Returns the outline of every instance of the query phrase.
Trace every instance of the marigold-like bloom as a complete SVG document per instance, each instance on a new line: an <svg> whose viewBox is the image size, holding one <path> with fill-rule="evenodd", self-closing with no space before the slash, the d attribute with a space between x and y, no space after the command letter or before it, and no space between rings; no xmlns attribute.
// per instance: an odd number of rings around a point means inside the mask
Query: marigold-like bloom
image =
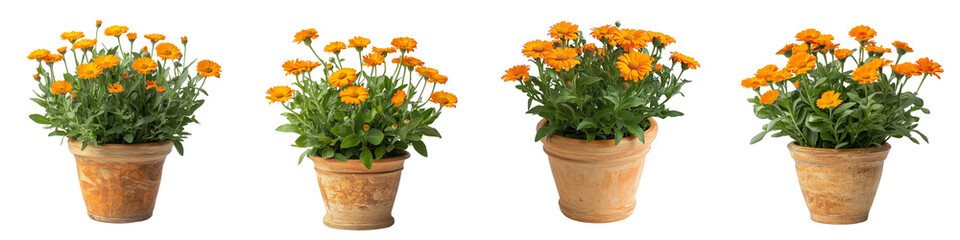
<svg viewBox="0 0 960 240"><path fill-rule="evenodd" d="M320 62L315 62L307 60L294 59L296 60L289 60L285 62L282 66L285 71L286 71L286 75L294 75L304 73L311 71L322 64L318 63Z"/></svg>
<svg viewBox="0 0 960 240"><path fill-rule="evenodd" d="M123 73L122 76L123 79L127 79L129 78L129 74L127 73Z"/></svg>
<svg viewBox="0 0 960 240"><path fill-rule="evenodd" d="M642 30L628 29L619 29L615 31L613 36L614 44L619 46L627 51L632 51L636 50L640 48L645 48L647 43L651 41L650 36L646 32Z"/></svg>
<svg viewBox="0 0 960 240"><path fill-rule="evenodd" d="M72 92L73 88L73 87L69 82L61 80L62 81L56 81L51 84L50 92L55 95L61 94L68 93Z"/></svg>
<svg viewBox="0 0 960 240"><path fill-rule="evenodd" d="M85 36L83 32L73 31L69 32L65 32L60 35L62 40L66 40L72 42L76 41L84 37Z"/></svg>
<svg viewBox="0 0 960 240"><path fill-rule="evenodd" d="M153 60L149 58L145 57L143 57L136 59L132 64L132 66L138 73L143 74L147 74L151 71L157 69L157 63Z"/></svg>
<svg viewBox="0 0 960 240"><path fill-rule="evenodd" d="M299 44L305 41L309 44L312 40L318 38L318 33L314 28L310 28L310 29L301 30L295 34L293 42Z"/></svg>
<svg viewBox="0 0 960 240"><path fill-rule="evenodd" d="M444 75L438 74L437 74L433 76L435 77L429 78L428 78L427 82L437 83L441 84L445 84L448 80L448 77Z"/></svg>
<svg viewBox="0 0 960 240"><path fill-rule="evenodd" d="M863 66L869 69L875 70L879 68L881 68L893 63L893 61L882 58L876 58L866 63Z"/></svg>
<svg viewBox="0 0 960 240"><path fill-rule="evenodd" d="M181 42L182 44L186 44L188 42L188 38L185 36L181 36Z"/></svg>
<svg viewBox="0 0 960 240"><path fill-rule="evenodd" d="M762 104L771 104L775 102L780 94L779 91L772 90L768 90L763 94L762 95L759 102Z"/></svg>
<svg viewBox="0 0 960 240"><path fill-rule="evenodd" d="M801 83L800 83L799 79L798 81L796 81L792 84L797 88L799 88Z"/></svg>
<svg viewBox="0 0 960 240"><path fill-rule="evenodd" d="M889 48L884 48L883 46L871 45L866 45L864 49L868 52L873 53L889 53L893 51Z"/></svg>
<svg viewBox="0 0 960 240"><path fill-rule="evenodd" d="M831 45L833 45L832 40L833 42L834 38L831 34L824 34L817 36L813 41L812 39L811 43L824 47Z"/></svg>
<svg viewBox="0 0 960 240"><path fill-rule="evenodd" d="M755 75L755 78L761 79L765 81L775 82L774 83L785 80L793 76L791 72L785 70L781 70L775 65L771 64L767 65L760 69L758 69Z"/></svg>
<svg viewBox="0 0 960 240"><path fill-rule="evenodd" d="M370 126L367 124L363 125L363 130L365 130L365 131L370 129Z"/></svg>
<svg viewBox="0 0 960 240"><path fill-rule="evenodd" d="M849 32L849 36L854 38L858 41L867 41L871 39L877 35L876 31L869 27L864 25L860 25L851 29Z"/></svg>
<svg viewBox="0 0 960 240"><path fill-rule="evenodd" d="M40 80L40 75L38 72L36 75L35 73L32 77L36 80Z"/></svg>
<svg viewBox="0 0 960 240"><path fill-rule="evenodd" d="M269 104L274 104L272 103L279 102L284 103L290 100L290 99L296 91L287 86L276 86L267 90L266 93L267 94L266 99L270 100Z"/></svg>
<svg viewBox="0 0 960 240"><path fill-rule="evenodd" d="M451 107L455 108L458 101L457 97L453 94L446 92L442 91L438 91L431 94L430 99L431 102L436 103L442 106L447 107Z"/></svg>
<svg viewBox="0 0 960 240"><path fill-rule="evenodd" d="M787 64L784 69L796 75L808 73L807 72L812 69L816 66L817 57L804 52L800 52L802 53L795 54L790 57Z"/></svg>
<svg viewBox="0 0 960 240"><path fill-rule="evenodd" d="M917 62L918 68L921 73L933 75L940 79L939 73L942 73L943 71L940 64L935 62L930 59L925 57L925 58L918 59Z"/></svg>
<svg viewBox="0 0 960 240"><path fill-rule="evenodd" d="M602 41L603 39L607 39L608 43L613 38L614 32L615 32L617 28L615 26L611 25L603 25L605 26L595 27L597 28L592 28L591 35L595 38Z"/></svg>
<svg viewBox="0 0 960 240"><path fill-rule="evenodd" d="M85 63L87 64L82 64L77 67L77 71L76 72L78 76L78 78L83 79L89 79L98 77L101 73L101 69L99 68L98 64L94 63Z"/></svg>
<svg viewBox="0 0 960 240"><path fill-rule="evenodd" d="M777 50L776 55L779 55L784 54L789 51L792 53L792 50L798 45L795 43L791 43L786 45L778 51Z"/></svg>
<svg viewBox="0 0 960 240"><path fill-rule="evenodd" d="M393 96L391 99L391 102L395 105L393 106L398 107L403 104L407 97L407 96L406 92L402 90L398 90Z"/></svg>
<svg viewBox="0 0 960 240"><path fill-rule="evenodd" d="M851 75L853 80L857 80L859 84L863 84L872 83L878 80L879 74L877 68L872 68L869 63L864 65L857 68L853 71Z"/></svg>
<svg viewBox="0 0 960 240"><path fill-rule="evenodd" d="M391 41L391 45L395 47L400 50L408 52L413 52L417 46L417 40L416 42L413 38L405 37L397 37L399 38L395 38Z"/></svg>
<svg viewBox="0 0 960 240"><path fill-rule="evenodd" d="M81 39L81 40L74 42L72 48L75 49L86 49L94 47L96 45L97 41L96 39Z"/></svg>
<svg viewBox="0 0 960 240"><path fill-rule="evenodd" d="M166 87L162 86L156 86L155 90L160 93L164 92L166 89Z"/></svg>
<svg viewBox="0 0 960 240"><path fill-rule="evenodd" d="M119 65L120 61L120 60L117 56L113 55L105 55L94 59L93 63L94 62L100 69L108 69L115 66Z"/></svg>
<svg viewBox="0 0 960 240"><path fill-rule="evenodd" d="M145 46L141 48L141 52L146 53L150 52L149 51L149 48L146 46Z"/></svg>
<svg viewBox="0 0 960 240"><path fill-rule="evenodd" d="M96 27L97 27L99 28L102 24L102 20L96 20Z"/></svg>
<svg viewBox="0 0 960 240"><path fill-rule="evenodd" d="M202 60L197 64L196 71L203 77L215 77L220 78L221 66L215 62L208 60Z"/></svg>
<svg viewBox="0 0 960 240"><path fill-rule="evenodd" d="M330 75L327 80L333 87L340 88L344 86L352 83L357 77L357 73L355 69L349 68L343 68L335 72Z"/></svg>
<svg viewBox="0 0 960 240"><path fill-rule="evenodd" d="M763 79L762 79L755 77L751 77L753 78L748 78L741 81L741 86L745 87L746 88L755 89L760 87L761 86L765 86L769 85L769 83Z"/></svg>
<svg viewBox="0 0 960 240"><path fill-rule="evenodd" d="M30 60L41 60L51 54L49 50L43 49L38 49L36 50L35 50L30 53L27 58Z"/></svg>
<svg viewBox="0 0 960 240"><path fill-rule="evenodd" d="M157 86L156 81L151 80L147 80L146 82L145 80L145 89L149 89L156 88Z"/></svg>
<svg viewBox="0 0 960 240"><path fill-rule="evenodd" d="M110 85L107 87L107 91L110 93L120 93L124 91L124 89L122 85L118 83L113 83L115 84Z"/></svg>
<svg viewBox="0 0 960 240"><path fill-rule="evenodd" d="M415 70L418 74L429 79L429 78L433 78L440 73L439 72L439 71L433 68L426 67L420 66L422 67L417 67Z"/></svg>
<svg viewBox="0 0 960 240"><path fill-rule="evenodd" d="M517 65L512 67L505 71L507 73L502 76L502 80L505 82L521 80L525 82L529 80L529 73L530 67L526 65Z"/></svg>
<svg viewBox="0 0 960 240"><path fill-rule="evenodd" d="M163 59L173 60L181 58L181 53L178 47L177 48L174 44L165 42L159 44L155 47L156 55Z"/></svg>
<svg viewBox="0 0 960 240"><path fill-rule="evenodd" d="M551 68L557 69L568 70L573 67L581 62L573 57L577 56L576 50L569 48L556 48L546 53L546 62Z"/></svg>
<svg viewBox="0 0 960 240"><path fill-rule="evenodd" d="M686 56L675 51L671 53L670 61L677 62L681 63L682 68L687 69L696 69L700 67L700 64L696 61L692 57Z"/></svg>
<svg viewBox="0 0 960 240"><path fill-rule="evenodd" d="M349 47L354 48L366 48L370 43L370 39L365 38L363 37L357 36L348 40L349 44L348 48Z"/></svg>
<svg viewBox="0 0 960 240"><path fill-rule="evenodd" d="M333 53L337 53L342 50L346 49L346 44L342 42L338 41L335 41L330 43L324 47L324 52Z"/></svg>
<svg viewBox="0 0 960 240"><path fill-rule="evenodd" d="M422 66L426 63L416 58L407 56L404 56L402 60L398 57L399 58L393 58L391 62L395 64L399 63L403 65L409 67L413 67Z"/></svg>
<svg viewBox="0 0 960 240"><path fill-rule="evenodd" d="M549 35L550 36L555 39L561 39L568 40L577 39L579 30L578 29L578 25L573 24L565 21L560 21L562 22L557 23L550 28Z"/></svg>
<svg viewBox="0 0 960 240"><path fill-rule="evenodd" d="M394 129L395 129L399 127L395 124L394 124L390 127Z"/></svg>
<svg viewBox="0 0 960 240"><path fill-rule="evenodd" d="M56 51L62 55L63 53L64 55L67 49L66 45L65 47L61 47L56 50Z"/></svg>
<svg viewBox="0 0 960 240"><path fill-rule="evenodd" d="M817 100L817 106L822 109L824 108L835 107L839 106L843 101L838 98L840 98L840 94L835 92L836 91L827 91L822 94L821 98Z"/></svg>
<svg viewBox="0 0 960 240"><path fill-rule="evenodd" d="M375 52L372 52L362 57L364 58L362 58L364 66L376 66L385 63L385 59L384 56L379 53Z"/></svg>
<svg viewBox="0 0 960 240"><path fill-rule="evenodd" d="M919 67L917 64L909 62L904 62L904 63L893 65L891 67L893 71L901 75L906 76L919 76L923 74L919 71Z"/></svg>
<svg viewBox="0 0 960 240"><path fill-rule="evenodd" d="M821 34L818 30L814 29L810 28L812 29L807 29L800 32L796 34L796 37L797 41L806 42L814 42Z"/></svg>
<svg viewBox="0 0 960 240"><path fill-rule="evenodd" d="M152 42L155 43L165 39L165 35L159 34L147 34L143 37L148 39Z"/></svg>
<svg viewBox="0 0 960 240"><path fill-rule="evenodd" d="M616 65L620 72L620 76L624 78L624 80L637 82L645 77L648 73L652 71L654 59L645 53L637 52L629 52L620 56Z"/></svg>
<svg viewBox="0 0 960 240"><path fill-rule="evenodd" d="M54 63L58 62L62 60L63 56L59 54L50 54L45 57L42 60L47 63Z"/></svg>
<svg viewBox="0 0 960 240"><path fill-rule="evenodd" d="M341 97L341 101L347 104L361 104L363 101L364 103L369 96L366 87L356 86L350 86L338 92L340 97Z"/></svg>
<svg viewBox="0 0 960 240"><path fill-rule="evenodd" d="M791 53L793 54L804 53L810 53L810 50L808 45L806 44L797 44L791 49Z"/></svg>
<svg viewBox="0 0 960 240"><path fill-rule="evenodd" d="M137 34L133 32L129 32L131 33L127 33L126 36L128 39L128 40L132 41L136 40L137 36Z"/></svg>
<svg viewBox="0 0 960 240"><path fill-rule="evenodd" d="M913 50L907 43L899 41L895 41L891 44L896 48L898 49L898 52L906 53L909 52L913 52Z"/></svg>
<svg viewBox="0 0 960 240"><path fill-rule="evenodd" d="M669 44L676 43L676 40L672 37L663 33L655 32L648 31L647 34L651 37L651 41L656 42L660 41L659 42L660 46L665 46Z"/></svg>
<svg viewBox="0 0 960 240"><path fill-rule="evenodd" d="M838 59L843 60L850 56L852 52L852 50L848 49L837 49L835 50L834 51L834 56Z"/></svg>
<svg viewBox="0 0 960 240"><path fill-rule="evenodd" d="M397 48L391 47L384 48L372 47L372 52L382 55L385 53L390 54L390 53L394 53L398 50L395 49Z"/></svg>
<svg viewBox="0 0 960 240"><path fill-rule="evenodd" d="M523 54L528 57L535 58L545 58L547 53L553 50L553 45L551 42L540 40L534 40L524 44Z"/></svg>
<svg viewBox="0 0 960 240"><path fill-rule="evenodd" d="M113 36L118 37L125 33L129 30L126 26L121 26L115 25L105 29L104 34L108 36Z"/></svg>

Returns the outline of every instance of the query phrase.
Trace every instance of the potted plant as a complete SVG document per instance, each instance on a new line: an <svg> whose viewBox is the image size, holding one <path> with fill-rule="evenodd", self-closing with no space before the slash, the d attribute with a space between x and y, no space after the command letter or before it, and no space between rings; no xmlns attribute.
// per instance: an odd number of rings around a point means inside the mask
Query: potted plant
<svg viewBox="0 0 960 240"><path fill-rule="evenodd" d="M392 47L380 48L370 46L370 40L359 36L349 39L347 43L335 41L323 46L323 51L334 56L325 60L315 51L312 42L318 37L316 29L308 29L296 33L294 42L306 45L319 62L298 59L287 61L282 65L287 75L293 75L295 90L289 86L278 86L268 89L266 98L272 103L278 102L288 111L281 114L290 122L278 127L277 131L295 133L299 135L292 146L307 149L300 155L300 163L305 156L313 160L326 209L324 224L332 228L357 230L385 228L393 224L392 210L404 161L410 157L407 150L410 145L422 156L427 157L427 149L422 140L423 136L440 137L439 132L430 126L440 115L444 107L456 107L457 97L450 93L436 90L437 85L444 85L448 80L435 69L424 66L424 62L409 55L417 48L417 43L413 38L399 37L392 40ZM355 51L358 58L356 63L349 63L339 55ZM386 62L391 54L398 57L392 58L393 67ZM428 106L428 102L436 103L436 107Z"/></svg>
<svg viewBox="0 0 960 240"><path fill-rule="evenodd" d="M890 149L888 139L905 137L918 144L915 134L927 142L927 137L917 130L917 112L930 113L917 93L924 82L931 75L940 78L941 65L927 58L921 58L913 62L904 61L903 56L913 50L908 44L898 41L892 43L897 52L895 62L883 57L893 50L878 45L873 39L876 35L875 30L863 25L850 29L849 36L859 42L856 49L841 49L830 34L822 34L814 29L803 30L796 35L797 43L788 44L778 52L789 59L782 69L775 65L768 65L758 70L755 75L742 81L742 86L753 90L758 95L747 100L754 105L754 112L758 118L770 120L750 142L755 144L772 131L774 137L790 136L794 141L787 145L795 162L800 185L813 221L834 224L850 224L866 221L879 184L883 163Z"/></svg>
<svg viewBox="0 0 960 240"><path fill-rule="evenodd" d="M665 47L676 42L670 35L636 29L620 28L620 23L593 28L591 34L600 43L589 43L577 25L561 21L549 29L550 40L536 40L526 43L522 52L534 66L539 75L531 77L529 65L519 65L508 69L502 78L505 82L518 81L516 88L528 96L528 113L542 117L534 140L542 142L550 164L560 198L559 203L562 213L572 219L585 222L611 222L621 220L631 215L636 203L635 197L645 157L658 131L657 123L653 118L677 117L683 113L666 108L665 103L679 94L681 87L690 81L681 78L683 72L701 66L694 59L672 51L669 64L660 60L665 57Z"/></svg>
<svg viewBox="0 0 960 240"><path fill-rule="evenodd" d="M203 60L198 63L185 61L187 38L181 37L183 52L174 43L164 42L165 36L158 34L145 34L150 43L138 51L133 48L138 36L123 25L104 28L105 39L98 39L101 21L96 21L97 30L92 38L85 38L85 33L74 31L62 33L61 38L71 44L54 51L39 49L30 53L28 59L38 61L37 73L33 78L39 83L39 91L32 100L45 109L45 114L33 114L28 117L52 130L49 136L61 136L67 139L70 151L75 157L82 192L90 219L106 222L132 222L145 220L152 216L159 187L162 168L166 156L175 148L182 156L183 150L181 143L189 134L183 130L187 124L197 122L194 113L204 102L199 96L207 93L201 88L209 77L220 77L220 65L209 60ZM110 48L98 48L98 41L111 43L114 37L118 44ZM64 73L57 75L57 69L62 69ZM71 57L67 57L68 47Z"/></svg>

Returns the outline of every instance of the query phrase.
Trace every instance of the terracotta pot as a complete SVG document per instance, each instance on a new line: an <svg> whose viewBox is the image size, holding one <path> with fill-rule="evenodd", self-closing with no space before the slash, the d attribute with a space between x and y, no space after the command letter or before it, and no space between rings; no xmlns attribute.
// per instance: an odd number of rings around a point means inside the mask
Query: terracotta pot
<svg viewBox="0 0 960 240"><path fill-rule="evenodd" d="M68 144L70 152L75 156L80 184L89 217L98 221L116 223L136 222L146 220L152 216L160 184L162 167L166 157L171 151L173 146L172 142L168 142L136 144L105 144L101 146L88 146L82 151L82 142L71 139Z"/></svg>
<svg viewBox="0 0 960 240"><path fill-rule="evenodd" d="M801 188L813 221L831 224L850 224L866 221L880 181L884 161L888 154L891 147L886 143L879 147L852 149L829 149L805 147L790 143L788 148L796 162L796 168Z"/></svg>
<svg viewBox="0 0 960 240"><path fill-rule="evenodd" d="M650 144L655 140L658 130L657 122L650 118L651 127L644 132L646 142L642 144L636 136L626 137L616 146L614 140L596 140L591 142L554 135L540 140L548 157L560 198L559 203L562 213L573 220L596 223L612 222L624 219L631 215L636 205L636 193L646 155L650 149ZM544 120L539 123L538 128L547 124Z"/></svg>
<svg viewBox="0 0 960 240"><path fill-rule="evenodd" d="M385 228L394 224L394 219L391 214L399 184L404 161L411 156L407 154L401 156L374 160L371 170L365 168L359 160L353 159L343 162L333 159L327 159L315 156L308 156L314 162L316 172L326 209L326 214L323 220L324 224L332 228L354 230L363 230Z"/></svg>

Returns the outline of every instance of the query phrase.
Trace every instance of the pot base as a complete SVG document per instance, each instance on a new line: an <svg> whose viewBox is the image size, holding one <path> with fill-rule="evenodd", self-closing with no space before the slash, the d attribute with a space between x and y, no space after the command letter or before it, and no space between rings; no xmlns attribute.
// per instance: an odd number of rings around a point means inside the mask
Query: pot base
<svg viewBox="0 0 960 240"><path fill-rule="evenodd" d="M868 219L868 215L866 212L865 214L851 215L825 215L811 214L811 220L819 223L832 224L854 224L863 222Z"/></svg>
<svg viewBox="0 0 960 240"><path fill-rule="evenodd" d="M101 216L88 213L88 217L96 221L108 223L127 223L138 222L146 220L152 217L152 213L144 216L128 217L113 217Z"/></svg>
<svg viewBox="0 0 960 240"><path fill-rule="evenodd" d="M386 228L392 226L395 222L392 216L382 221L372 222L340 222L335 220L331 218L328 215L324 217L323 222L326 226L337 229L350 230L370 230Z"/></svg>
<svg viewBox="0 0 960 240"><path fill-rule="evenodd" d="M602 214L598 214L595 212L579 211L571 207L566 206L561 202L559 204L561 212L567 217L573 220L590 223L607 223L619 221L627 218L632 215L636 205L629 206L621 211L609 212Z"/></svg>

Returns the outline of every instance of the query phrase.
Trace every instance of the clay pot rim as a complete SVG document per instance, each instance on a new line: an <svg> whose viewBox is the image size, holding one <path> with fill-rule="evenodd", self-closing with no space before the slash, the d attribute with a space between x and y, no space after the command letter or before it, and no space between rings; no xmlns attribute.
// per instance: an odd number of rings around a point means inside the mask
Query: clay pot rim
<svg viewBox="0 0 960 240"><path fill-rule="evenodd" d="M841 149L825 148L821 148L801 146L795 143L797 141L792 141L788 144L788 148L793 151L813 152L818 153L840 153L844 154L855 153L873 153L889 151L891 149L891 145L888 143L883 143L880 147L857 148L847 148Z"/></svg>
<svg viewBox="0 0 960 240"><path fill-rule="evenodd" d="M390 162L399 160L403 159L407 159L411 157L410 153L404 150L404 154L399 156L386 158L377 159L373 159L374 164L375 163L380 162ZM313 158L325 160L331 160L343 163L359 162L361 160L359 159L349 159L345 162L344 161L340 161L334 158L325 158L311 154L306 155L311 158Z"/></svg>
<svg viewBox="0 0 960 240"><path fill-rule="evenodd" d="M345 162L334 159L323 158L315 155L307 155L315 165L314 170L331 173L354 174L372 174L399 171L403 169L403 162L411 157L410 153L405 150L403 155L395 157L377 159L373 159L373 163L370 169L366 168L359 159L349 159Z"/></svg>
<svg viewBox="0 0 960 240"><path fill-rule="evenodd" d="M121 147L144 147L161 146L172 145L173 143L170 139L165 141L156 142L142 143L118 144L111 143L109 144L101 144L100 146L88 145L87 148L98 148ZM82 142L72 138L68 138L68 144L76 144L82 146Z"/></svg>
<svg viewBox="0 0 960 240"><path fill-rule="evenodd" d="M601 144L605 144L614 145L616 140L614 139L598 140L588 141L585 139L570 138L555 134L551 134L544 138L552 138L556 137L564 141L574 142L578 142L584 144L592 143ZM649 144L657 136L649 137L649 135L658 133L658 124L653 117L646 119L651 123L650 128L644 131L645 139L644 144ZM626 141L639 141L638 135L630 135L632 136L625 137L621 139L621 144ZM546 125L547 121L546 119L542 119L538 122L537 129L538 129Z"/></svg>

